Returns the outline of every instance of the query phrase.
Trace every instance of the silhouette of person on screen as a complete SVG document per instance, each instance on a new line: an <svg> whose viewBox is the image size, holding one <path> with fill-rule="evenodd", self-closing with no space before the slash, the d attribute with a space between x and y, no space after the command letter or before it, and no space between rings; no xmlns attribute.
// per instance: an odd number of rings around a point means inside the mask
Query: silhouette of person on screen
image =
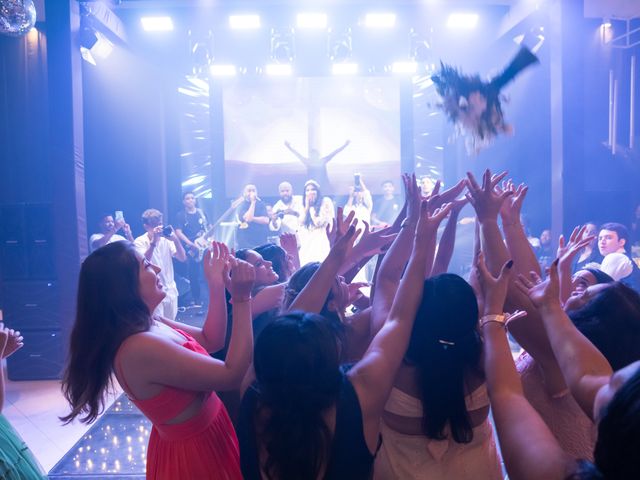
<svg viewBox="0 0 640 480"><path fill-rule="evenodd" d="M309 150L309 156L306 157L292 147L288 141L284 142L285 147L291 151L307 168L307 178L312 178L318 181L319 184L324 185L331 185L327 172L327 165L335 156L346 148L350 144L350 140L346 140L344 144L324 157L320 157L320 154L318 150L313 148Z"/></svg>

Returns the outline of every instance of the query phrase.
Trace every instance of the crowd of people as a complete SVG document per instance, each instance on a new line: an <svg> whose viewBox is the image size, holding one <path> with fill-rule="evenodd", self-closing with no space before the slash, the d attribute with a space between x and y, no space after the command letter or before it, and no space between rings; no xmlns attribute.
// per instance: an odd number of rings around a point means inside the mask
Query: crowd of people
<svg viewBox="0 0 640 480"><path fill-rule="evenodd" d="M158 255L186 260L179 238L188 231L187 227L164 232L160 211L144 212L145 238L103 243L84 262L80 273L77 312L63 388L72 410L63 420L93 422L103 410L106 391L116 381L153 424L147 459L147 478L278 479L501 479L613 479L640 478L640 327L640 295L617 271L606 272L609 255L625 255L625 232L615 224L578 226L567 240L563 239L544 272L520 216L528 188L486 171L479 182L472 174L444 192L437 182L426 196L414 176L403 175L405 202L386 226L374 230L356 206L371 203L366 193L324 218L330 207L315 182L307 182L303 204L295 204L290 184L280 185L280 201L270 212L258 206L256 187L245 189L246 210L238 204L241 219L281 231L280 244L247 245L235 252L218 241L210 241L198 266L207 281L210 300L204 325L199 329L170 319L165 267ZM476 234L472 270L467 280L447 270L455 247L459 211L469 202L475 213ZM326 252L321 261L308 261L298 240L306 235L317 235L315 251L325 242ZM355 276L372 258L375 264L372 286L366 292ZM515 340L524 350L514 362L510 344ZM206 226L206 220L193 211L193 221ZM603 257L601 264L591 260L596 248Z"/></svg>

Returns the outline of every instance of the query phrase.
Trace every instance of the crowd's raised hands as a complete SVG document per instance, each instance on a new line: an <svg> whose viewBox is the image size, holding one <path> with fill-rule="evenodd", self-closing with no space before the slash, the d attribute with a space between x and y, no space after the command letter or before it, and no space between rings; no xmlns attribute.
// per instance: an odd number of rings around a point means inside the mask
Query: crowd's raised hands
<svg viewBox="0 0 640 480"><path fill-rule="evenodd" d="M507 171L499 174L492 175L488 168L483 175L481 187L478 183L472 173L467 172L467 178L466 185L468 190L467 197L469 201L474 208L479 222L490 220L496 220L503 203L506 199L515 193L509 190L499 192L495 187L507 175Z"/></svg>

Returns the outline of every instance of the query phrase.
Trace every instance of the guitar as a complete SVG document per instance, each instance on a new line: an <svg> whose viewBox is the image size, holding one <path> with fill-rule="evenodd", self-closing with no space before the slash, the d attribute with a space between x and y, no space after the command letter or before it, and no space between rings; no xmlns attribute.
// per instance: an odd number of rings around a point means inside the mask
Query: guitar
<svg viewBox="0 0 640 480"><path fill-rule="evenodd" d="M205 231L200 233L193 241L195 247L188 246L189 255L197 262L201 262L207 249L209 249L215 230L228 215L230 213L237 208L237 207L243 200L242 196L241 198L234 201L231 205L218 219L218 220ZM232 223L237 224L237 221Z"/></svg>

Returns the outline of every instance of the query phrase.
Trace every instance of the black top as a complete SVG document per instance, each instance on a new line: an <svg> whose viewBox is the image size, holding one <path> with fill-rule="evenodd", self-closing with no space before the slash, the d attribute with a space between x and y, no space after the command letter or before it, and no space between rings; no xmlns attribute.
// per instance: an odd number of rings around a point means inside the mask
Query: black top
<svg viewBox="0 0 640 480"><path fill-rule="evenodd" d="M395 220L402 207L399 197L393 196L390 200L383 197L378 201L376 206L375 213L376 218L380 221L388 224L392 224Z"/></svg>
<svg viewBox="0 0 640 480"><path fill-rule="evenodd" d="M375 456L368 449L364 436L362 414L358 398L354 389L347 376L343 374L343 380L336 408L336 425L331 447L329 462L323 480L368 480L371 476ZM241 468L245 480L261 480L254 424L254 415L256 411L259 398L259 393L255 385L248 389L242 400L240 415L237 431L240 448Z"/></svg>
<svg viewBox="0 0 640 480"><path fill-rule="evenodd" d="M192 241L205 232L207 228L207 221L206 216L201 209L196 209L195 213L187 213L184 209L177 213L175 228L181 229L187 238Z"/></svg>
<svg viewBox="0 0 640 480"><path fill-rule="evenodd" d="M252 204L248 201L244 201L237 207L236 214L240 223L236 231L236 241L238 249L253 248L266 243L270 232L267 224L261 224L254 221L250 222L244 222L243 216ZM257 199L254 212L254 217L267 217L267 211L266 206L263 201Z"/></svg>

